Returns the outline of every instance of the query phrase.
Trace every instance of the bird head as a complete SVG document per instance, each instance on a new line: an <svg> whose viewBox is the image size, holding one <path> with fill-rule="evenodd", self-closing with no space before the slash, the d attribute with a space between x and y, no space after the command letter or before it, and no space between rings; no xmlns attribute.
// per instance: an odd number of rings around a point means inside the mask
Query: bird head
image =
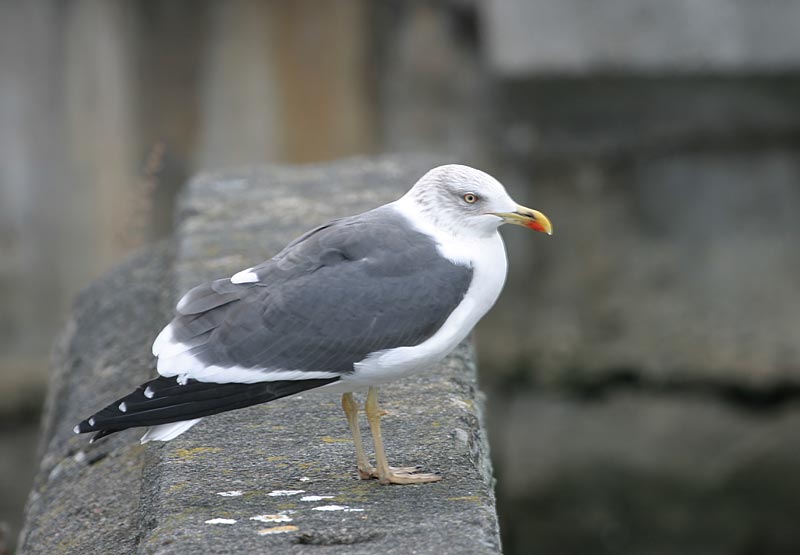
<svg viewBox="0 0 800 555"><path fill-rule="evenodd" d="M427 172L399 202L413 203L416 212L426 224L459 236L485 236L495 232L500 225L508 223L552 235L552 226L549 220L543 213L520 205L513 201L499 181L482 171L463 165L450 164L437 167Z"/></svg>

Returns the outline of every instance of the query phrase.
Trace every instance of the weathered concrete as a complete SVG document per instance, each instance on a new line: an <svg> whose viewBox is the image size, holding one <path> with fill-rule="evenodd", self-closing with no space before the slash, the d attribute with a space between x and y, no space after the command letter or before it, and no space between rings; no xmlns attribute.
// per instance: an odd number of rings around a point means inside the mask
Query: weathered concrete
<svg viewBox="0 0 800 555"><path fill-rule="evenodd" d="M506 232L511 271L505 293L476 333L484 387L490 388L490 428L499 479L498 497L506 553L676 553L718 555L733 553L794 553L800 543L800 530L790 516L799 512L798 427L800 420L800 263L798 209L800 205L800 117L797 75L732 77L659 75L540 79L532 77L499 84L495 173L522 203L531 203L551 216L557 234L549 241L537 242L534 253L524 234Z"/></svg>
<svg viewBox="0 0 800 555"><path fill-rule="evenodd" d="M800 6L795 2L773 0L755 3L732 0L677 0L670 2L655 0L607 0L603 2L588 0L494 0L482 4L486 18L490 59L495 70L507 76L535 73L580 73L604 71L776 71L800 68L800 37L794 30L800 14Z"/></svg>
<svg viewBox="0 0 800 555"><path fill-rule="evenodd" d="M796 440L800 416L798 403L757 412L697 393L644 392L632 387L591 399L550 392L516 397L495 410L491 432L501 447L497 457L502 477L499 494L504 500L501 513L509 552L579 553L681 553L716 555L735 553L793 553L800 539L795 516L800 513L800 481L795 477L800 458Z"/></svg>
<svg viewBox="0 0 800 555"><path fill-rule="evenodd" d="M69 428L89 411L142 382L151 374L152 362L147 346L153 339L153 332L169 318L172 293L172 264L174 253L170 244L163 244L131 259L92 285L79 296L55 358L43 428L44 452L39 472L27 506L26 524L19 541L19 553L136 553L145 516L141 514L142 473L147 459L147 450L135 443L135 434L128 433L88 447L86 437L75 437Z"/></svg>
<svg viewBox="0 0 800 555"><path fill-rule="evenodd" d="M476 388L474 356L466 343L431 373L384 388L383 403L390 414L384 421L386 447L394 464L422 464L445 475L442 483L388 488L355 478L352 445L337 397L316 393L210 418L173 442L138 445L139 431L122 432L92 446L70 433L74 422L88 411L119 396L151 374L150 341L167 318L176 293L206 279L226 275L271 255L302 230L337 216L354 213L397 197L434 162L430 159L408 158L373 161L362 160L298 168L254 168L201 176L193 182L182 206L175 254L168 245L143 253L88 289L80 299L56 361L45 432L46 449L41 470L28 506L26 528L21 538L21 553L210 553L251 552L302 553L321 545L336 546L325 552L374 553L496 553L500 550L488 449L481 423L482 398ZM269 495L282 490L304 490L294 495ZM341 510L320 510L334 504Z"/></svg>
<svg viewBox="0 0 800 555"><path fill-rule="evenodd" d="M506 293L478 331L480 353L505 376L525 365L531 382L570 387L600 383L624 374L651 384L691 384L741 388L757 394L800 381L800 310L796 301L800 276L800 250L791 238L800 236L800 220L794 216L800 201L800 110L796 101L799 80L786 78L769 80L718 80L656 79L646 82L627 79L584 81L530 82L507 87L507 100L498 111L499 129L515 129L508 143L497 141L498 167L495 172L521 203L532 204L552 217L556 233L552 240L532 243L514 229L505 233L512 262Z"/></svg>

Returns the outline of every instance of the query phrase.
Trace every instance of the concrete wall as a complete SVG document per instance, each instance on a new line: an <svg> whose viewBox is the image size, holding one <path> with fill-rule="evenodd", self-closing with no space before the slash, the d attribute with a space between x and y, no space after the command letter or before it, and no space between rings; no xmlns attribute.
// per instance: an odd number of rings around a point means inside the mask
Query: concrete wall
<svg viewBox="0 0 800 555"><path fill-rule="evenodd" d="M481 3L490 40L487 45L493 68L506 77L546 74L613 72L766 72L800 69L800 39L795 31L800 9L796 3L779 0L751 3L734 0L679 0L668 2L656 0L609 0L602 2L587 0L491 0Z"/></svg>
<svg viewBox="0 0 800 555"><path fill-rule="evenodd" d="M514 1L499 0L484 4L489 73L493 75L493 131L487 142L498 174L521 196L549 214L556 225L555 239L532 248L519 233L509 239L512 262L509 290L479 333L479 351L486 362L483 382L489 386L504 544L508 552L609 553L781 553L797 550L800 538L787 515L797 511L797 427L800 374L800 254L795 213L800 206L800 86L797 34L786 30L798 17L794 3L703 2L699 3Z"/></svg>
<svg viewBox="0 0 800 555"><path fill-rule="evenodd" d="M792 551L799 541L778 511L792 512L792 425L798 388L797 223L800 135L800 83L795 8L792 2L695 2L539 0L341 2L236 2L210 2L2 3L0 61L2 168L0 211L3 326L3 380L42 376L48 339L65 312L70 294L132 246L168 229L174 192L196 168L262 160L308 161L365 152L438 150L494 172L520 200L552 215L557 234L546 242L512 229L506 235L512 262L507 291L477 334L483 381L491 390L494 452L500 471L500 505L507 552L557 551L668 552L676 544L681 552ZM103 219L129 198L152 199L130 217ZM31 419L15 404L24 385L14 385L11 404L5 423ZM721 473L693 469L705 459L718 460ZM560 456L536 457L554 443ZM716 448L718 437L728 438L729 451ZM96 101L84 101L92 90L105 91ZM559 473L579 459L574 473Z"/></svg>

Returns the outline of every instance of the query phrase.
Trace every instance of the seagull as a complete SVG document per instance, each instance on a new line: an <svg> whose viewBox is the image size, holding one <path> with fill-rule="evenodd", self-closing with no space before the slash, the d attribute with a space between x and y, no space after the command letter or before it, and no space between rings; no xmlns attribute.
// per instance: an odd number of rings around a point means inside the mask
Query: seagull
<svg viewBox="0 0 800 555"><path fill-rule="evenodd" d="M552 224L542 212L518 205L495 178L472 167L449 164L431 169L400 199L355 216L337 219L304 233L271 259L226 278L194 287L179 300L172 320L159 334L152 345L158 376L76 425L75 434L95 432L91 441L131 427L149 427L140 442L171 440L187 431L206 416L267 402L319 387L342 394L342 405L354 442L359 478L377 480L382 484L411 484L438 481L441 474L419 472L420 467L390 467L383 447L378 392L381 385L429 369L451 352L496 302L506 279L507 259L499 228L505 222L552 235ZM358 420L359 406L352 393L368 390L364 407L373 440L376 466L371 465L363 446Z"/></svg>

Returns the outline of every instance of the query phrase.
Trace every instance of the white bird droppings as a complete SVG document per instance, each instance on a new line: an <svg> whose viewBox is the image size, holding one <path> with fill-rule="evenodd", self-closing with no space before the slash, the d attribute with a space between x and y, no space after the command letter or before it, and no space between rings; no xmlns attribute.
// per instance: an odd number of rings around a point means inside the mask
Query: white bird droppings
<svg viewBox="0 0 800 555"><path fill-rule="evenodd" d="M305 501L309 502L314 501L319 501L325 499L331 499L335 497L331 495L325 495L321 496L315 495L310 495L308 496L304 496L299 500L301 501Z"/></svg>
<svg viewBox="0 0 800 555"><path fill-rule="evenodd" d="M294 519L285 514L266 514L264 515L257 515L249 518L250 520L267 523L274 522L278 523L281 522L290 522Z"/></svg>
<svg viewBox="0 0 800 555"><path fill-rule="evenodd" d="M218 495L225 497L235 497L242 496L243 492L241 491L236 490L232 491L229 491L217 492L217 496Z"/></svg>
<svg viewBox="0 0 800 555"><path fill-rule="evenodd" d="M302 476L304 477L300 477L299 480L301 482L307 482L311 480L309 477L308 477Z"/></svg>
<svg viewBox="0 0 800 555"><path fill-rule="evenodd" d="M280 496L289 496L296 495L301 493L305 493L305 490L274 490L267 495L269 496L277 497Z"/></svg>
<svg viewBox="0 0 800 555"><path fill-rule="evenodd" d="M361 508L351 508L346 506L336 505L325 505L323 506L315 507L311 510L324 511L332 511L355 512L362 512L365 510Z"/></svg>
<svg viewBox="0 0 800 555"><path fill-rule="evenodd" d="M257 533L262 536L297 531L298 527L294 525L285 525L276 527L261 529Z"/></svg>
<svg viewBox="0 0 800 555"><path fill-rule="evenodd" d="M234 524L237 522L235 519L221 518L215 518L204 521L207 524L225 524L227 525Z"/></svg>

